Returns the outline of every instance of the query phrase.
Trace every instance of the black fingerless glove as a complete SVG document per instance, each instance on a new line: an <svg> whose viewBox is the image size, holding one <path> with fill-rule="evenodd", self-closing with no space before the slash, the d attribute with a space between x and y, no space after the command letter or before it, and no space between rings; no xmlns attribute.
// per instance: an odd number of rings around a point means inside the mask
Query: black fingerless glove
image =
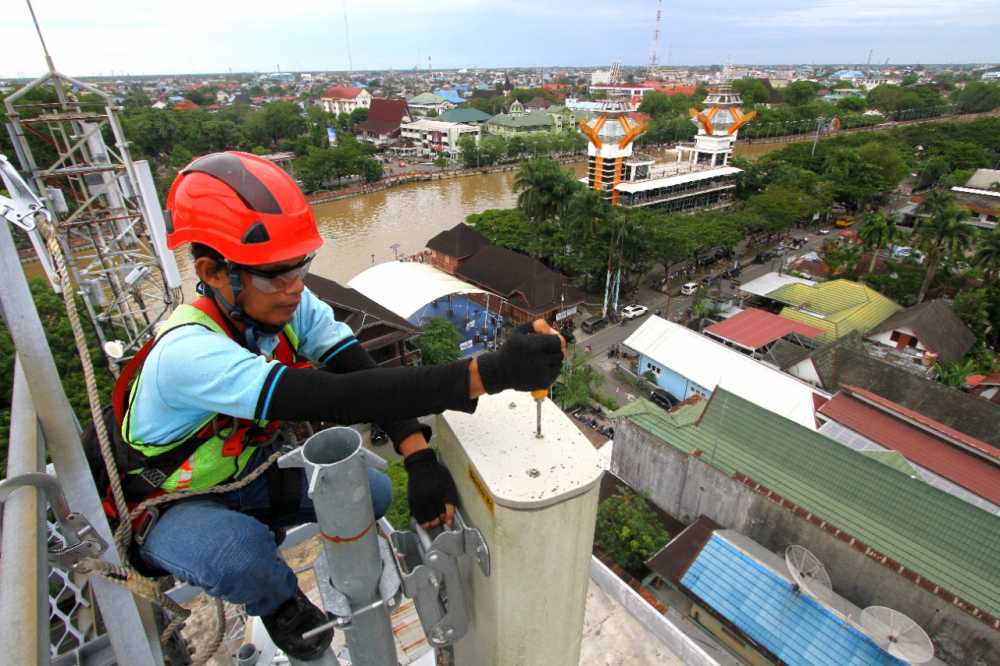
<svg viewBox="0 0 1000 666"><path fill-rule="evenodd" d="M527 332L530 328L520 327L498 351L483 354L477 357L478 369L486 392L492 394L508 389L527 391L546 388L552 385L558 377L563 359L560 339L556 335Z"/></svg>
<svg viewBox="0 0 1000 666"><path fill-rule="evenodd" d="M428 448L412 453L404 459L404 466L408 473L408 500L411 514L418 523L426 523L445 513L445 504L457 505L458 499L456 487L449 471L439 463L433 450Z"/></svg>

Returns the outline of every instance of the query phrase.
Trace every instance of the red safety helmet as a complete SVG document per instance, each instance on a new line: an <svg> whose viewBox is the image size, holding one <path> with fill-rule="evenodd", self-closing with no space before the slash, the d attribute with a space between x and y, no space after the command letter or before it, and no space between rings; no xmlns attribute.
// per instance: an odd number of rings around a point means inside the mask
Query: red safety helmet
<svg viewBox="0 0 1000 666"><path fill-rule="evenodd" d="M210 247L235 264L256 265L285 261L313 252L322 245L311 208L294 180L282 169L270 161L248 153L231 151L211 154L195 160L178 174L170 189L167 200L167 244L172 250L187 242L200 243Z"/></svg>

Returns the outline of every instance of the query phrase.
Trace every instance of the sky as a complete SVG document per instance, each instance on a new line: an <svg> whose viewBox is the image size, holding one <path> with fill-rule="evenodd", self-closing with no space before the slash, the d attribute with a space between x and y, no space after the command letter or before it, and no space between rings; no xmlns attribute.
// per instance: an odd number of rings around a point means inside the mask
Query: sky
<svg viewBox="0 0 1000 666"><path fill-rule="evenodd" d="M105 0L81 4L74 0L34 0L34 7L57 68L70 75L96 75L266 71L400 69L427 68L461 68L569 66L606 66L613 61L639 66L649 62L657 0L286 0L282 2L250 0ZM864 63L873 49L872 63L955 63L1000 61L1000 0L756 0L752 3L681 3L665 0L659 63L669 65L831 63ZM44 58L24 0L6 0L0 24L0 77L36 76L44 70ZM345 37L345 14L349 28L350 58Z"/></svg>

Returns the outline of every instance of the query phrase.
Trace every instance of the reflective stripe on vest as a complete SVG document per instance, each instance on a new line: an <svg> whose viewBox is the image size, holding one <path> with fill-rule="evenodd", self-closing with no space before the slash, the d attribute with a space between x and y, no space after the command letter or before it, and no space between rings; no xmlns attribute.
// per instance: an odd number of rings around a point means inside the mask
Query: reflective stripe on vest
<svg viewBox="0 0 1000 666"><path fill-rule="evenodd" d="M202 434L222 417L230 422L206 439L159 487L166 493L183 490L198 491L208 489L239 474L243 471L257 447L254 443L247 441L247 436L254 425L256 433L267 427L270 432L277 428L278 422L237 420L218 414L211 415L178 440L165 444L152 444L135 441L131 432L131 407L143 381L143 374L141 369L129 393L128 406L122 424L122 438L132 449L148 458L163 454ZM211 309L217 312L215 304L207 298L202 298L191 305L183 304L177 307L157 334L157 340L173 329L189 325L200 325L214 332L231 338L227 329L218 323L206 310ZM286 366L301 366L296 357L299 339L289 323L284 329L273 357ZM141 468L127 472L133 474L142 472ZM227 440L236 439L227 446Z"/></svg>

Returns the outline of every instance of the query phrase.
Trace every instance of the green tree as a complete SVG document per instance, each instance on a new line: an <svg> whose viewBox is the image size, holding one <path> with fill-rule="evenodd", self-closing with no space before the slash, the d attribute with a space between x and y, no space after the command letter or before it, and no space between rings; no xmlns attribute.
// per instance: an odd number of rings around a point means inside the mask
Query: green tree
<svg viewBox="0 0 1000 666"><path fill-rule="evenodd" d="M950 255L953 259L960 255L968 246L971 240L971 228L965 221L968 214L965 209L957 206L949 206L933 213L930 219L922 221L916 231L919 246L926 252L927 272L918 294L917 303L923 301L934 279L941 261L945 254Z"/></svg>
<svg viewBox="0 0 1000 666"><path fill-rule="evenodd" d="M408 497L408 475L402 462L397 460L389 462L387 473L392 485L392 500L385 517L396 530L405 530L409 529L411 515L409 510Z"/></svg>
<svg viewBox="0 0 1000 666"><path fill-rule="evenodd" d="M996 284L1000 275L1000 226L981 235L973 260L974 264L983 269L988 284Z"/></svg>
<svg viewBox="0 0 1000 666"><path fill-rule="evenodd" d="M536 158L524 162L514 178L513 189L518 193L517 200L518 208L523 211L527 218L537 223L550 223L559 217L570 194L578 187L578 183L554 160L547 158Z"/></svg>
<svg viewBox="0 0 1000 666"><path fill-rule="evenodd" d="M61 296L54 293L45 279L29 279L29 287L43 327L63 388L79 422L85 425L91 421L90 409L80 360ZM5 475L5 470L13 380L15 349L7 327L0 318L0 443L0 476ZM107 404L114 379L107 370L105 359L96 337L86 324L84 331L95 372L99 393L103 404ZM85 312L83 302L78 297L76 306L81 312Z"/></svg>
<svg viewBox="0 0 1000 666"><path fill-rule="evenodd" d="M965 378L972 374L976 374L979 369L975 360L969 357L967 357L955 363L939 363L935 364L935 369L937 373L937 381L951 387L960 388L965 384Z"/></svg>
<svg viewBox="0 0 1000 666"><path fill-rule="evenodd" d="M868 161L856 150L843 148L834 151L826 158L824 166L824 175L832 184L832 193L835 199L851 210L863 210L866 205L883 191L883 173L879 166Z"/></svg>
<svg viewBox="0 0 1000 666"><path fill-rule="evenodd" d="M863 98L855 97L846 97L837 101L837 109L846 113L861 113L865 111L868 106Z"/></svg>
<svg viewBox="0 0 1000 666"><path fill-rule="evenodd" d="M614 560L617 564L637 578L641 578L645 569L645 561L665 545L670 538L669 533L662 526L657 516L641 495L621 488L613 495L601 502L598 508L594 540L596 545Z"/></svg>
<svg viewBox="0 0 1000 666"><path fill-rule="evenodd" d="M468 134L459 137L458 146L463 164L467 168L477 167L480 166L480 159L479 145L475 138Z"/></svg>
<svg viewBox="0 0 1000 666"><path fill-rule="evenodd" d="M744 103L751 106L758 104L766 103L770 96L770 92L761 80L752 78L743 78L732 81L732 85L735 90L739 92Z"/></svg>
<svg viewBox="0 0 1000 666"><path fill-rule="evenodd" d="M976 336L978 340L983 340L991 326L989 294L988 289L975 289L961 292L956 295L953 305L954 312Z"/></svg>
<svg viewBox="0 0 1000 666"><path fill-rule="evenodd" d="M965 87L954 94L953 99L963 113L987 112L1000 107L1000 85L978 81L968 83Z"/></svg>
<svg viewBox="0 0 1000 666"><path fill-rule="evenodd" d="M747 202L746 206L749 211L757 214L770 223L768 231L772 233L779 233L787 230L799 223L810 218L816 212L820 210L821 206L818 200L797 187L779 184L772 184L763 193L752 196Z"/></svg>
<svg viewBox="0 0 1000 666"><path fill-rule="evenodd" d="M923 166L918 173L917 188L925 188L937 186L939 181L949 172L951 168L947 159L940 155L936 155L927 159Z"/></svg>
<svg viewBox="0 0 1000 666"><path fill-rule="evenodd" d="M487 135L480 140L479 145L479 152L481 163L487 165L494 164L500 161L507 152L507 141L503 136L497 135Z"/></svg>
<svg viewBox="0 0 1000 666"><path fill-rule="evenodd" d="M460 354L459 343L461 338L457 329L445 317L434 317L425 321L422 326L424 332L413 342L420 351L423 365L436 365L457 360Z"/></svg>
<svg viewBox="0 0 1000 666"><path fill-rule="evenodd" d="M828 243L820 250L820 255L830 272L831 277L844 274L850 275L855 272L857 264L861 257L861 249L851 244Z"/></svg>
<svg viewBox="0 0 1000 666"><path fill-rule="evenodd" d="M792 106L802 106L814 100L819 87L816 83L808 81L795 81L788 85L782 92L783 98L786 103Z"/></svg>
<svg viewBox="0 0 1000 666"><path fill-rule="evenodd" d="M563 410L568 410L589 405L591 395L603 382L603 377L594 367L589 364L589 355L574 354L570 360L564 363L560 374L553 387L553 398Z"/></svg>
<svg viewBox="0 0 1000 666"><path fill-rule="evenodd" d="M881 213L866 213L861 220L858 233L864 247L870 251L871 257L867 272L874 273L878 252L895 241L897 233L895 222Z"/></svg>
<svg viewBox="0 0 1000 666"><path fill-rule="evenodd" d="M247 136L253 144L275 148L280 140L297 137L306 131L306 121L300 108L295 103L287 101L278 101L266 104L261 110L254 113L248 119L246 128Z"/></svg>

